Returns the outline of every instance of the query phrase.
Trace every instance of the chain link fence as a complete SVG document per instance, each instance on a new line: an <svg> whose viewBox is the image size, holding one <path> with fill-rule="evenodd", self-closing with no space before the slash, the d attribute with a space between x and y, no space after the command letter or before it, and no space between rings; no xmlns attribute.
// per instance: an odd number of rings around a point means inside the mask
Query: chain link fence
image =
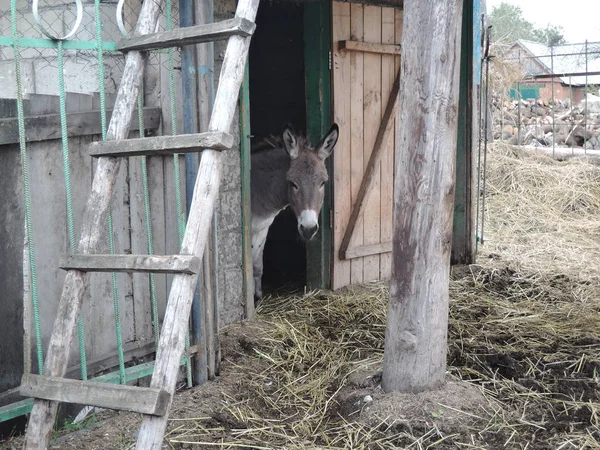
<svg viewBox="0 0 600 450"><path fill-rule="evenodd" d="M99 2L97 11L95 2L67 0L16 0L15 28L11 14L11 0L0 0L0 36L3 40L0 46L0 83L3 87L0 98L16 99L14 50L11 44L14 31L20 39L19 48L21 63L23 98L36 100L32 113L49 113L57 111L48 111L56 102L48 97L59 97L58 74L58 59L56 42L49 38L67 38L64 42L64 79L68 111L80 111L86 109L99 109L98 100L102 86L99 78L98 35L100 30L103 53L102 57L104 85L108 108L112 107L124 66L124 55L116 50L116 45L123 35L120 29L117 14L121 13L122 28L128 32L133 32L141 4L138 0L123 2L120 8L117 2L105 1ZM148 62L148 73L156 73L170 70L167 51L149 53ZM178 1L171 2L170 12L163 11L157 31L178 27L179 20ZM173 52L173 64L176 71L180 66L179 52L176 48ZM171 20L170 27L167 21L168 15Z"/></svg>
<svg viewBox="0 0 600 450"><path fill-rule="evenodd" d="M513 46L493 49L495 56L491 67L490 84L492 93L491 106L494 139L506 141L512 144L531 146L545 151L576 154L600 151L600 42L589 42L548 47L542 44L518 40Z"/></svg>

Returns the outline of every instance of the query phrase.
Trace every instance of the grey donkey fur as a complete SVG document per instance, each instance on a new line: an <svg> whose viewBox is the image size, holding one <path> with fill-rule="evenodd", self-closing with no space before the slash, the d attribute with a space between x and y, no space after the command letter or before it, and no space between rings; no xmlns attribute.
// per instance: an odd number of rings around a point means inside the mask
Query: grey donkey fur
<svg viewBox="0 0 600 450"><path fill-rule="evenodd" d="M251 162L251 197L252 229L251 234L254 286L254 298L256 304L262 297L263 254L269 228L278 214L289 205L298 220L298 231L303 240L308 241L318 232L318 218L324 199L324 186L328 179L325 161L331 154L337 142L339 134L339 127L334 123L318 144L313 149L305 137L297 135L289 125L285 126L281 138L268 138L252 149Z"/></svg>

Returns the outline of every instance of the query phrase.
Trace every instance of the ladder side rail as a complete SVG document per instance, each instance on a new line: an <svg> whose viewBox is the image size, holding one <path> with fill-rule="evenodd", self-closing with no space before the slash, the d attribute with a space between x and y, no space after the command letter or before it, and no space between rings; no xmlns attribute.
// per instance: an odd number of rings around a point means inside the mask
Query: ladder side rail
<svg viewBox="0 0 600 450"><path fill-rule="evenodd" d="M44 375L63 377L67 369L69 354L88 281L87 273L78 271L69 271L66 276L44 366ZM110 202L121 158L99 158L92 186L92 190L85 209L77 253L92 253L97 250L100 239L100 229L105 226ZM128 52L125 67L106 138L112 140L126 139L134 110L136 106L138 92L143 76L145 58L141 52ZM25 448L45 450L53 428L59 402L36 399L30 415L26 437ZM161 10L161 0L144 0L136 28L136 34L147 34L153 32Z"/></svg>
<svg viewBox="0 0 600 450"><path fill-rule="evenodd" d="M155 367L150 387L163 389L173 394L175 389L180 360L183 354L185 337L192 302L194 289L199 275L176 275L173 280L163 324L163 329L156 357ZM206 149L202 154L187 225L182 244L181 253L202 257L208 238L214 207L218 194L223 163L222 152ZM218 88L209 125L209 131L229 132L235 112L240 89L243 78L251 37L233 36L229 39L220 75ZM144 416L140 430L136 448L140 450L161 450L168 419L168 413L163 416ZM254 22L260 0L240 0L236 12L236 17L241 17Z"/></svg>

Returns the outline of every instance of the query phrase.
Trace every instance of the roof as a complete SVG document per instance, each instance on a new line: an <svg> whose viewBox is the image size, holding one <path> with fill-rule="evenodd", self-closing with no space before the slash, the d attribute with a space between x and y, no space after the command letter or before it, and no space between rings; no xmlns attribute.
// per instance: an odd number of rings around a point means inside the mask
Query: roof
<svg viewBox="0 0 600 450"><path fill-rule="evenodd" d="M541 72L549 74L554 73L571 73L600 72L600 43L588 43L587 70L586 65L585 44L568 44L556 46L552 48L540 43L526 40L517 40L513 47L518 45L527 51L544 68ZM563 83L573 85L586 85L586 76L566 77L558 77ZM600 75L587 75L587 84L600 84ZM541 74L538 70L527 75L534 75Z"/></svg>

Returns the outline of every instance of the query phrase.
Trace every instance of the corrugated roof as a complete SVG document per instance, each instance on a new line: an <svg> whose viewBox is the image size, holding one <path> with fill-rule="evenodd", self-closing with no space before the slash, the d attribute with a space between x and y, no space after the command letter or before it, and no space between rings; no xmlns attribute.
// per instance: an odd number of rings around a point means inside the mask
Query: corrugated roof
<svg viewBox="0 0 600 450"><path fill-rule="evenodd" d="M533 56L535 56L537 61L546 69L548 74L553 73L570 73L591 72L600 71L600 54L588 54L586 71L585 44L567 44L553 47L552 49L546 45L536 42L524 40L518 40L516 44L522 47ZM566 84L579 85L585 85L586 81L586 76L574 76L570 77L560 77L561 81ZM600 75L588 75L587 80L587 84L600 84ZM600 52L600 43L588 43L588 52L595 51Z"/></svg>

